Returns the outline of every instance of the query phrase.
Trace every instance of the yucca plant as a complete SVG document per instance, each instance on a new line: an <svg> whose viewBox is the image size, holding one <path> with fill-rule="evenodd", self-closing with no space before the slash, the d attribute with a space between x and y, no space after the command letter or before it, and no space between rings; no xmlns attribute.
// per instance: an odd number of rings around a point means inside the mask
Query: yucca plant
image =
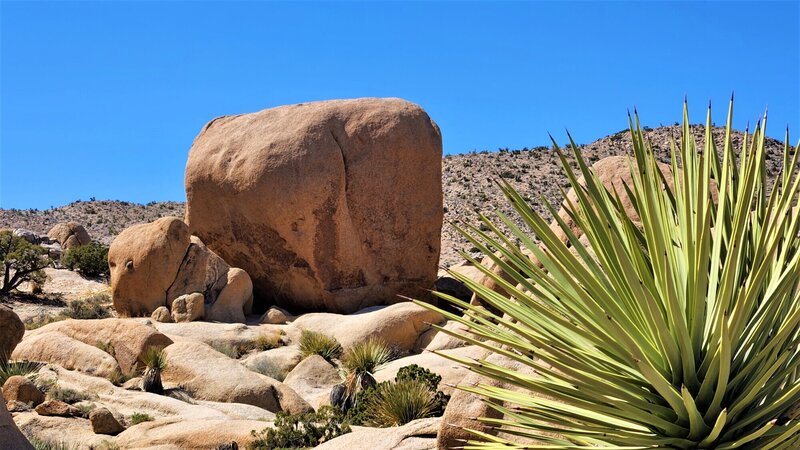
<svg viewBox="0 0 800 450"><path fill-rule="evenodd" d="M595 449L800 449L800 422L793 407L800 401L800 288L800 220L795 212L800 184L797 174L799 147L789 148L787 131L782 174L772 182L767 179L764 131L766 116L745 139L737 156L731 140L732 103L731 99L721 157L714 144L709 110L702 152L691 134L686 105L680 142L671 144L671 174L663 175L635 114L629 121L633 149L630 160L632 183L621 192L608 191L592 172L570 138L576 170L553 142L578 201L565 205L577 233L543 200L570 244L560 240L548 223L503 179L499 184L530 233L499 212L497 222L482 214L480 227L458 227L465 237L503 269L498 276L467 255L462 255L511 295L503 296L457 273L452 273L501 315L442 294L436 294L463 309L464 316L439 311L450 319L466 324L474 336L456 336L529 366L538 374L532 377L488 362L441 355L467 365L470 370L530 392L524 395L506 388L479 385L460 387L485 398L505 418L485 420L491 427L536 444L515 445L490 433L478 433L470 448ZM626 214L620 197L628 195L640 220L635 222ZM523 249L532 253L539 262L525 256ZM578 240L582 232L590 249Z"/></svg>
<svg viewBox="0 0 800 450"><path fill-rule="evenodd" d="M329 361L340 357L342 353L342 348L338 341L334 338L321 333L308 330L302 330L300 340L300 350L303 356L306 357L316 354L321 356Z"/></svg>
<svg viewBox="0 0 800 450"><path fill-rule="evenodd" d="M370 397L366 406L366 418L364 422L367 426L382 427L399 426L420 418L429 417L436 406L436 400L433 393L423 381L415 380L406 380L395 383L383 383L377 386L376 391Z"/></svg>
<svg viewBox="0 0 800 450"><path fill-rule="evenodd" d="M340 407L346 412L355 405L358 392L375 386L376 382L373 374L375 370L392 359L392 353L388 346L380 339L373 337L355 344L345 353L341 360L341 369L344 380L342 384L335 386L330 397L332 404Z"/></svg>
<svg viewBox="0 0 800 450"><path fill-rule="evenodd" d="M142 380L142 387L144 391L157 394L163 394L164 390L161 378L161 373L167 366L167 360L166 353L163 347L154 346L148 348L142 360L145 368Z"/></svg>

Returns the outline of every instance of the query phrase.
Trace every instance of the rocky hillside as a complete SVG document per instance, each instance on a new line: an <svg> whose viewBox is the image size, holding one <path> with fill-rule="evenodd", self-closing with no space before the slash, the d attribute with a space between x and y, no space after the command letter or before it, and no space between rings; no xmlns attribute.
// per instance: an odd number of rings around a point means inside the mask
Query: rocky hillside
<svg viewBox="0 0 800 450"><path fill-rule="evenodd" d="M566 179L562 174L556 153L549 147L538 147L531 149L485 151L446 156L443 160L443 179L445 223L442 233L442 246L441 265L446 267L460 261L459 249L470 251L470 246L449 224L456 221L477 222L476 211L490 212L498 209L507 214L512 214L494 180L502 176L531 201L539 212L549 216L539 199L543 197L553 204L560 202L562 189L568 189ZM118 233L132 224L152 221L162 216L183 216L184 204L179 202L154 202L144 205L121 201L78 201L65 206L46 210L0 210L0 227L25 228L39 232L45 232L56 223L71 220L84 224L93 238L109 244ZM632 149L629 136L627 130L604 137L581 147L587 161L592 162L609 155L624 154ZM680 126L669 126L646 130L646 136L653 144L661 160L668 160L670 137L680 135ZM768 138L768 169L771 176L777 175L782 163L783 142ZM704 141L704 126L694 124L692 131L699 145ZM715 128L712 132L719 148L724 137L724 128ZM744 135L737 132L733 138L735 147L739 149Z"/></svg>

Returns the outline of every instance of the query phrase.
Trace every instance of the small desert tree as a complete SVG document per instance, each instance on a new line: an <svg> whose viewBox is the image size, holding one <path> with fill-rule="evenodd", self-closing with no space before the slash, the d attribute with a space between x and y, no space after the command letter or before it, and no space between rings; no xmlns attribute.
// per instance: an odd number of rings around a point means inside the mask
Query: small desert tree
<svg viewBox="0 0 800 450"><path fill-rule="evenodd" d="M21 237L13 235L12 231L1 231L0 236L0 261L3 271L2 284L0 288L0 294L6 294L26 281L44 282L46 276L43 269L51 265L52 261L49 257L46 249L32 244Z"/></svg>
<svg viewBox="0 0 800 450"><path fill-rule="evenodd" d="M144 391L157 394L163 394L164 391L161 378L161 372L166 368L167 364L166 354L163 347L149 347L141 361L145 364L145 370L143 376L142 387Z"/></svg>

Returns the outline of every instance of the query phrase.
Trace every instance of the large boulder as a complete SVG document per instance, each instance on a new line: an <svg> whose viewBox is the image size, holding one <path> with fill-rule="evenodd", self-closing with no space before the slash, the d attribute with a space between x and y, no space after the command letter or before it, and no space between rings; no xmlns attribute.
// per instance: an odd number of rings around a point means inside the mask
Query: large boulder
<svg viewBox="0 0 800 450"><path fill-rule="evenodd" d="M253 439L251 431L260 431L270 426L269 422L264 422L253 420L233 420L168 418L151 422L145 422L129 428L118 436L115 442L123 449L152 449L175 450L179 449L216 450L220 445L235 441L240 448L244 449Z"/></svg>
<svg viewBox="0 0 800 450"><path fill-rule="evenodd" d="M175 343L165 349L168 364L162 375L164 382L177 384L197 399L210 401L243 403L260 407L272 412L285 411L290 413L307 412L312 408L290 388L273 379L249 370L206 344L195 342L186 341Z"/></svg>
<svg viewBox="0 0 800 450"><path fill-rule="evenodd" d="M402 352L409 352L416 348L420 336L434 324L444 322L444 317L439 313L408 302L382 307L376 307L367 309L351 315L341 315L330 313L311 313L300 316L288 327L287 332L293 340L299 342L299 337L302 330L308 330L322 333L336 338L342 346L346 349L369 338L376 338Z"/></svg>
<svg viewBox="0 0 800 450"><path fill-rule="evenodd" d="M121 316L149 316L160 307L171 307L174 300L184 295L199 293L204 297L204 315L212 320L232 322L243 322L246 314L252 312L252 283L247 273L240 269L231 267L215 253L209 250L199 238L190 235L188 227L181 219L166 216L151 223L134 225L124 230L113 242L109 250L110 281L115 309ZM178 313L184 315L185 311Z"/></svg>
<svg viewBox="0 0 800 450"><path fill-rule="evenodd" d="M109 355L95 347L100 346L113 348L114 357L123 373L131 373L141 366L141 360L149 347L164 347L171 344L172 340L154 328L135 321L120 319L111 318L98 320L68 320L53 323L29 332L20 347L25 346L25 351L19 350L14 354L14 358L22 358L37 351L37 347L46 344L48 339L43 336L55 332L66 336L92 347L103 354ZM81 354L90 355L89 350L81 347ZM57 345L52 350L53 354L58 354ZM46 359L44 361L59 363L59 361ZM53 338L53 341L63 342L62 340ZM27 340L31 340L30 346Z"/></svg>
<svg viewBox="0 0 800 450"><path fill-rule="evenodd" d="M58 242L64 250L79 246L88 244L91 240L90 236L84 227L80 224L76 222L71 221L57 224L51 228L47 235L49 239Z"/></svg>
<svg viewBox="0 0 800 450"><path fill-rule="evenodd" d="M47 332L39 332L26 337L15 350L13 354L13 359L35 361L56 364L68 370L76 370L98 376L107 377L116 372L122 372L120 366L114 357L92 344L88 344L72 338L58 331L51 331Z"/></svg>
<svg viewBox="0 0 800 450"><path fill-rule="evenodd" d="M0 448L4 449L23 450L33 450L33 447L24 436L17 427L6 407L5 401L0 401Z"/></svg>
<svg viewBox="0 0 800 450"><path fill-rule="evenodd" d="M264 311L273 302L292 311L321 311L351 313L367 306L398 302L398 295L419 296L436 280L443 212L441 181L442 142L439 129L422 108L401 99L368 99L317 102L279 107L250 114L220 117L209 122L195 139L188 159L185 181L187 194L186 219L192 232L229 263L247 271L252 276L258 311Z"/></svg>
<svg viewBox="0 0 800 450"><path fill-rule="evenodd" d="M353 431L333 439L315 447L315 450L337 450L341 449L354 450L428 450L435 447L435 437L442 421L441 417L434 417L415 420L399 427L381 428L354 427Z"/></svg>
<svg viewBox="0 0 800 450"><path fill-rule="evenodd" d="M11 356L16 347L22 339L25 332L25 328L23 323L17 314L12 310L6 306L0 305L0 362L5 363L7 359Z"/></svg>
<svg viewBox="0 0 800 450"><path fill-rule="evenodd" d="M8 402L14 401L30 405L35 407L45 401L45 396L34 383L29 378L19 375L15 375L8 378L2 387L2 397Z"/></svg>

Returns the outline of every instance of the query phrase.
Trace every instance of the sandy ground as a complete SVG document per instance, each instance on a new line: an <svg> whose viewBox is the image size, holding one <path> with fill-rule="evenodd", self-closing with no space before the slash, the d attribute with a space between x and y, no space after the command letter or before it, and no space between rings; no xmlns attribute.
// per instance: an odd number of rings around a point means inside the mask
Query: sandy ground
<svg viewBox="0 0 800 450"><path fill-rule="evenodd" d="M99 293L110 293L110 289L107 283L101 279L85 278L78 273L64 269L45 268L48 279L42 287L44 295L34 296L30 295L30 287L27 282L19 287L20 294L12 296L6 305L11 307L20 317L23 321L41 315L47 315L56 314L66 307L70 302L87 298Z"/></svg>

